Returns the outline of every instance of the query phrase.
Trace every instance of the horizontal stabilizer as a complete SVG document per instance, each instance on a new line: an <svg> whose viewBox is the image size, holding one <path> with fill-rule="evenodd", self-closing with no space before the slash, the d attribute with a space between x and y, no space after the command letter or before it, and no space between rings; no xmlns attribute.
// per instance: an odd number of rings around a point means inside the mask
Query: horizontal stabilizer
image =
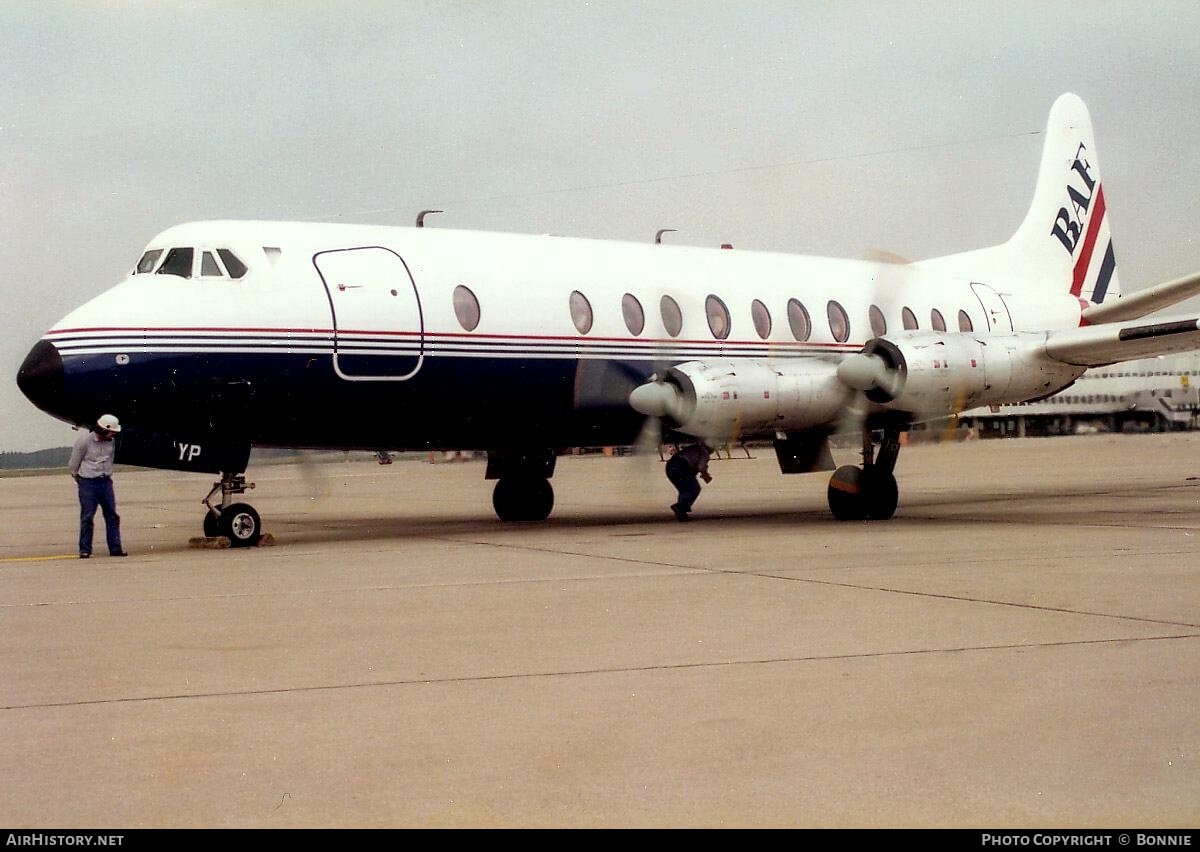
<svg viewBox="0 0 1200 852"><path fill-rule="evenodd" d="M1152 323L1126 323L1084 327L1048 334L1044 352L1053 359L1063 363L1088 367L1102 366L1123 361L1139 359L1200 349L1200 318L1194 317L1167 319Z"/></svg>
<svg viewBox="0 0 1200 852"><path fill-rule="evenodd" d="M1124 294L1120 298L1089 306L1082 313L1083 318L1089 325L1096 325L1140 318L1156 310L1170 306L1200 293L1200 272L1171 281L1166 282L1132 293Z"/></svg>

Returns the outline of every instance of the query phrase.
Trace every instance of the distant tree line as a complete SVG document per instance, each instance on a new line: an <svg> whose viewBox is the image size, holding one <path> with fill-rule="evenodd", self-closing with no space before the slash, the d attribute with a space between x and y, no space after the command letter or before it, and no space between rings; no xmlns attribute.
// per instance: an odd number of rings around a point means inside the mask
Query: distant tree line
<svg viewBox="0 0 1200 852"><path fill-rule="evenodd" d="M12 470L65 467L70 459L71 447L58 447L31 452L0 452L0 470Z"/></svg>

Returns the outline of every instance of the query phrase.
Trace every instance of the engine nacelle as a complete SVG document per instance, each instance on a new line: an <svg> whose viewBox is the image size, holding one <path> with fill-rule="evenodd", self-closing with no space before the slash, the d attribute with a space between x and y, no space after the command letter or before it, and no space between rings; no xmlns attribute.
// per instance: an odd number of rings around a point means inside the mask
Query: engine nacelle
<svg viewBox="0 0 1200 852"><path fill-rule="evenodd" d="M1021 333L998 335L975 335L967 333L918 332L908 335L874 339L868 342L860 355L850 356L839 374L850 385L864 391L868 399L891 410L907 412L919 417L940 416L983 405L1014 403L1051 394L1071 384L1085 369L1055 361L1044 354L1045 335ZM874 362L879 376L859 381L858 376L870 371L865 368L852 377L848 362L866 357Z"/></svg>
<svg viewBox="0 0 1200 852"><path fill-rule="evenodd" d="M760 434L803 429L831 422L848 402L851 392L837 377L837 364L813 359L799 359L772 363L754 360L740 361L686 362L670 369L658 387L668 396L661 407L647 408L634 396L631 401L636 409L645 413L666 416L679 432L708 438L725 439L741 435ZM643 387L653 391L654 385Z"/></svg>

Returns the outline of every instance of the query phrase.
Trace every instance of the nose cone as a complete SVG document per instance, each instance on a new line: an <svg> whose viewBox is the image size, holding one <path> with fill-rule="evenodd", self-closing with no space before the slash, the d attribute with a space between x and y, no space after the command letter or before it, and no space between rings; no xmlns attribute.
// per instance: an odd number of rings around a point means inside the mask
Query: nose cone
<svg viewBox="0 0 1200 852"><path fill-rule="evenodd" d="M32 403L45 412L61 417L64 400L64 372L62 358L54 345L45 340L40 340L31 350L19 369L17 376L17 384L20 389Z"/></svg>

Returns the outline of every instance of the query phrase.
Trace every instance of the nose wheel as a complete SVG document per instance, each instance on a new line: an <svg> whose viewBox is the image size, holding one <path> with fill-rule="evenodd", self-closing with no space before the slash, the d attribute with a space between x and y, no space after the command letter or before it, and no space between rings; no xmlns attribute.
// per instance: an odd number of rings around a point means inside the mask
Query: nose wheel
<svg viewBox="0 0 1200 852"><path fill-rule="evenodd" d="M499 519L505 522L535 522L545 520L553 510L554 494L550 479L554 472L556 457L552 449L535 449L522 451L489 452L486 479L497 480L492 497L493 507Z"/></svg>
<svg viewBox="0 0 1200 852"><path fill-rule="evenodd" d="M215 483L207 496L202 501L208 510L203 520L203 532L207 538L226 537L232 547L247 547L257 545L262 537L262 525L260 516L250 504L232 501L234 497L254 488L255 484L246 482L244 474L223 473L221 480ZM220 506L214 506L211 499L220 492L221 498Z"/></svg>
<svg viewBox="0 0 1200 852"><path fill-rule="evenodd" d="M545 520L551 513L554 502L553 489L548 479L534 475L505 477L498 480L493 492L493 507L498 517L504 522L528 522Z"/></svg>

